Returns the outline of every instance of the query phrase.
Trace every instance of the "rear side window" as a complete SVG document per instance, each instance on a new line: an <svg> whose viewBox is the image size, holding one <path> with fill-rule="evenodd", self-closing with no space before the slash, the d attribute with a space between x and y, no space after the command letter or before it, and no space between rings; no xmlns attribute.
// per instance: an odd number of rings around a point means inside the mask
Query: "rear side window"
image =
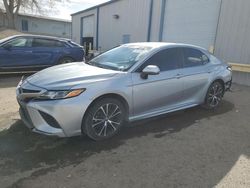
<svg viewBox="0 0 250 188"><path fill-rule="evenodd" d="M64 44L62 42L54 40L46 39L34 38L33 41L32 46L35 47L64 47Z"/></svg>
<svg viewBox="0 0 250 188"><path fill-rule="evenodd" d="M199 50L191 48L183 48L184 58L184 67L191 67L200 66L205 64L209 62L209 58L203 53Z"/></svg>
<svg viewBox="0 0 250 188"><path fill-rule="evenodd" d="M59 41L55 41L55 47L65 47L65 44L63 42Z"/></svg>
<svg viewBox="0 0 250 188"><path fill-rule="evenodd" d="M181 50L180 48L171 48L169 49L165 49L157 53L147 60L138 71L140 71L141 72L146 66L151 65L155 65L159 67L161 71L165 71L177 69L181 67L183 59L182 55Z"/></svg>

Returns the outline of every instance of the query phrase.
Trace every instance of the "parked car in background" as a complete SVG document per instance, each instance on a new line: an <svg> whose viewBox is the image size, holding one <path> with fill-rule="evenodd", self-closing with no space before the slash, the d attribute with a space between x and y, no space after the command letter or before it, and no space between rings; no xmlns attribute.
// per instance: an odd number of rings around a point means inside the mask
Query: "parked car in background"
<svg viewBox="0 0 250 188"><path fill-rule="evenodd" d="M117 133L126 121L133 121L151 117L196 106L201 105L209 109L215 109L219 105L225 92L230 88L232 79L232 72L231 68L204 49L194 46L182 44L156 43L135 43L120 46L100 55L88 62L88 64L82 63L75 63L56 66L46 69L31 76L26 79L21 81L17 88L17 98L20 105L20 115L25 124L31 129L36 132L49 135L56 135L62 137L68 137L78 135L84 133L94 140L102 140L111 137Z"/></svg>
<svg viewBox="0 0 250 188"><path fill-rule="evenodd" d="M7 72L30 71L35 71L39 70L55 65L67 63L76 61L78 62L83 61L84 57L84 51L82 47L68 39L64 39L60 38L46 36L28 35L19 35L0 40L0 72Z"/></svg>

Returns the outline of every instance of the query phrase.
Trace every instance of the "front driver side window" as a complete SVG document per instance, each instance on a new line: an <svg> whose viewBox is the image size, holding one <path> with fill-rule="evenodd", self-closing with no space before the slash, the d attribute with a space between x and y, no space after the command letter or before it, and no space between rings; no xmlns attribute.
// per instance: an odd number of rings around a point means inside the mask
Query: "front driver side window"
<svg viewBox="0 0 250 188"><path fill-rule="evenodd" d="M165 49L155 54L151 57L139 68L138 72L141 72L146 66L151 65L155 65L159 67L161 71L165 71L174 70L180 68L182 64L183 59L182 55L181 50L180 48L168 48L170 49Z"/></svg>
<svg viewBox="0 0 250 188"><path fill-rule="evenodd" d="M12 40L9 42L4 45L7 45L11 47L28 47L29 45L29 40L25 38L17 38L13 40Z"/></svg>

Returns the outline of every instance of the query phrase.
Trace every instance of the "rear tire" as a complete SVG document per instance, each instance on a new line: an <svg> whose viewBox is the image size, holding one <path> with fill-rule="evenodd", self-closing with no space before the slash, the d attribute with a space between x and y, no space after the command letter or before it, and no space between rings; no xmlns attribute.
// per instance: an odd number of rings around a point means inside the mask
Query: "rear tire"
<svg viewBox="0 0 250 188"><path fill-rule="evenodd" d="M74 62L74 59L70 57L64 57L60 59L58 63L59 64L64 64Z"/></svg>
<svg viewBox="0 0 250 188"><path fill-rule="evenodd" d="M99 100L92 104L86 113L85 117L84 118L82 126L82 130L87 136L96 141L104 140L112 137L117 134L123 125L124 125L126 117L126 110L122 102L116 99L112 98L105 98Z"/></svg>
<svg viewBox="0 0 250 188"><path fill-rule="evenodd" d="M203 107L210 110L212 109L216 109L220 104L222 100L224 93L224 88L223 84L219 81L216 81L212 83L209 88L206 95L205 102L203 105Z"/></svg>

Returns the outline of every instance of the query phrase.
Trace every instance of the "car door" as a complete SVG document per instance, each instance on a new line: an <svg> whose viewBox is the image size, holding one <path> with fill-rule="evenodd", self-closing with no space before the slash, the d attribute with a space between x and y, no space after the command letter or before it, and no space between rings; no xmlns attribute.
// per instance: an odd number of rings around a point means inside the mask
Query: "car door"
<svg viewBox="0 0 250 188"><path fill-rule="evenodd" d="M36 38L37 37L33 38L32 46L33 48L33 53L36 59L36 62L37 66L45 66L43 67L50 66L56 64L55 60L56 61L60 55L61 49L57 44L57 41L53 39L39 38L38 37Z"/></svg>
<svg viewBox="0 0 250 188"><path fill-rule="evenodd" d="M191 48L185 47L187 48L182 48L183 52L184 62L183 68L181 71L181 75L184 82L183 95L183 100L187 103L191 103L198 104L202 102L203 101L206 94L209 82L209 80L211 72L211 67L210 65L208 56L200 50L198 49Z"/></svg>
<svg viewBox="0 0 250 188"><path fill-rule="evenodd" d="M183 80L179 79L180 69L182 65L183 58L181 52L180 48L170 48L168 49L164 49L159 52L155 54L143 63L141 67L133 73L132 72L133 92L134 116L148 115L169 109L172 109L178 106L181 102L183 86ZM141 79L141 73L144 68L149 65L154 65L158 66L160 70L160 74L156 75L151 75L146 79Z"/></svg>
<svg viewBox="0 0 250 188"><path fill-rule="evenodd" d="M33 57L31 43L31 39L28 37L17 37L15 38L10 40L6 42L0 46L0 65L2 69L10 69L21 68L27 65L32 61Z"/></svg>

